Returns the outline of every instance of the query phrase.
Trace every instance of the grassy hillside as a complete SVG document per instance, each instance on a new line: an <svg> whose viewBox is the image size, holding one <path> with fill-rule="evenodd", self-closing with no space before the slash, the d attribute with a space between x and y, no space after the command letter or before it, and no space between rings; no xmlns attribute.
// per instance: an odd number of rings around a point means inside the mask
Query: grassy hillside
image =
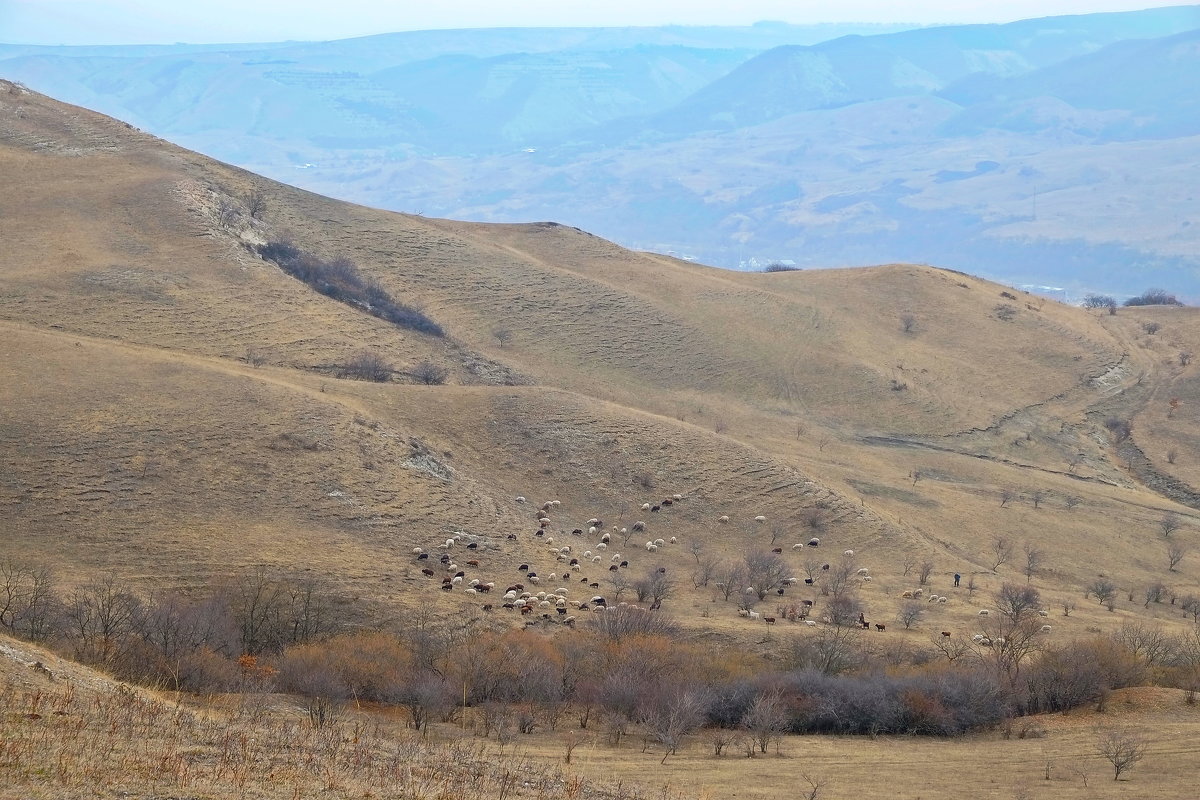
<svg viewBox="0 0 1200 800"><path fill-rule="evenodd" d="M835 541L878 547L875 569L895 567L887 536L937 556L942 573L990 568L976 551L993 534L1044 539L1058 576L1077 586L1099 568L1134 587L1159 576L1192 587L1198 573L1186 560L1178 574L1161 574L1153 520L1170 508L1191 519L1187 489L1165 490L1149 471L1188 484L1198 452L1188 431L1194 367L1177 363L1197 335L1188 309L1148 309L1101 317L952 272L906 265L847 270L740 275L625 250L576 229L550 224L490 226L391 214L328 200L208 161L101 117L14 89L3 94L3 167L11 188L0 201L10 238L3 271L4 377L7 523L23 551L69 554L61 566L130 564L129 551L159 580L185 582L229 564L292 558L298 540L307 558L396 600L406 593L383 583L410 568L407 551L459 530L521 535L502 561L532 558L532 512L512 498L560 498L569 510L552 527L568 531L595 515L626 525L645 515L640 503L678 492L688 499L663 519L721 552L766 542L764 526L745 528L744 540L715 536L717 515L766 516L789 543L806 533L796 522L819 503ZM410 332L320 295L253 253L253 245L285 237L328 260L346 256L400 300L420 307L449 332L444 338ZM337 368L366 346L397 368L386 385L344 379ZM1129 419L1147 464L1122 456L1103 422L1114 415ZM425 359L449 369L445 386L413 385L412 366ZM1039 509L1018 500L997 511L1004 490L1049 492ZM1164 320L1153 337L1141 331L1142 317ZM245 199L257 191L266 200L253 216ZM504 346L492 334L499 326L512 331ZM1167 419L1167 395L1184 399Z"/></svg>

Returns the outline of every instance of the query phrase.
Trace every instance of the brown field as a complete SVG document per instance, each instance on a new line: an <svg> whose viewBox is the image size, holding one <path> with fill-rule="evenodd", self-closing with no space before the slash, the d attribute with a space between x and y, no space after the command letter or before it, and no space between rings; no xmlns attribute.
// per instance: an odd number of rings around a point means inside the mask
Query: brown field
<svg viewBox="0 0 1200 800"><path fill-rule="evenodd" d="M888 622L887 636L922 644L940 629L968 637L1000 582L1019 580L1022 543L1043 549L1047 564L1033 579L1053 613L1054 637L1073 638L1140 620L1183 632L1189 621L1174 604L1142 602L1142 588L1160 579L1179 595L1200 592L1200 368L1179 356L1200 349L1200 309L1156 307L1099 315L947 270L913 265L765 274L732 273L626 250L581 231L548 223L490 226L393 214L329 200L205 159L103 117L0 83L0 221L0 538L5 556L52 565L67 583L110 571L140 587L194 589L252 563L311 570L393 618L420 604L443 616L479 616L478 603L462 593L442 594L411 559L412 547L431 548L459 531L481 537L479 579L512 582L519 562L548 574L558 567L532 516L542 500L559 499L550 534L579 553L596 543L569 533L594 516L619 527L645 519L647 532L619 548L636 573L661 564L679 577L680 592L663 607L689 631L767 655L806 629L755 625L690 581L692 542L721 557L777 545L798 571L805 556L853 550L874 579L860 590L870 618ZM580 746L573 767L583 776L628 778L710 796L764 797L789 792L808 767L830 781L829 796L983 797L1120 796L1089 749L1099 719L1083 711L1047 721L1043 740L1003 740L995 733L948 741L794 738L768 759L711 758L694 742L662 766L633 747ZM399 300L419 306L449 332L444 339L408 332L318 294L248 249L285 236L323 258L348 257ZM1197 714L1169 690L1143 689L1114 700L1103 721L1118 717L1152 737L1151 754L1129 777L1139 797L1185 797ZM901 592L917 585L903 564L926 558L936 565L928 590L951 595L914 631L895 631ZM337 367L365 346L397 365L390 383L339 379ZM1157 522L1169 510L1183 521L1173 539L1193 550L1170 572ZM1101 574L1122 587L1114 612L1082 598L1082 587ZM407 371L426 358L449 369L446 385L416 385ZM1014 541L1018 554L994 571L986 552L997 535ZM638 507L677 493L685 500L654 515ZM266 195L266 210L252 219L243 200L253 190ZM1130 420L1132 437L1117 443L1104 422ZM540 759L558 759L554 742L521 745ZM679 539L650 555L645 539ZM820 549L791 550L816 532ZM1069 619L1056 610L1064 599L1079 603ZM505 347L491 333L500 325L513 331ZM1089 787L1069 766L1088 762ZM803 522L820 507L819 531Z"/></svg>

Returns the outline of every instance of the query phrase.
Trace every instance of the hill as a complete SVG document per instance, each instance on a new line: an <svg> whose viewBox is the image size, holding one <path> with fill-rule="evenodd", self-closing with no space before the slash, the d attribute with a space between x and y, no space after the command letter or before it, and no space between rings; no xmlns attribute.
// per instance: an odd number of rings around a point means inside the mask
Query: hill
<svg viewBox="0 0 1200 800"><path fill-rule="evenodd" d="M624 248L561 224L488 225L395 214L331 200L207 159L97 114L4 83L0 92L0 208L8 238L0 273L0 392L4 565L52 565L63 592L87 588L106 573L147 598L178 590L193 598L261 565L325 585L370 628L417 630L449 620L468 642L520 625L520 615L453 587L447 592L412 551L446 552L470 579L503 585L558 573L572 605L598 594L620 599L621 582L663 573L675 584L661 608L708 657L778 659L841 628L826 624L825 596L816 587L780 585L750 618L715 585L726 564L774 546L791 577L821 576L821 562L850 565L864 613L888 630L864 634L878 659L929 649L944 631L966 642L1002 583L1030 584L1053 619L1050 647L1121 629L1186 634L1192 626L1180 603L1200 592L1196 366L1200 321L1193 307L1121 308L1115 316L1063 305L953 271L906 264L826 271L735 273ZM1127 693L1147 713L1125 720L1153 734L1154 785L1168 795L1188 778L1171 761L1170 737L1191 735L1192 714L1175 689ZM343 287L351 274L370 282L370 303L316 290L261 256L263 243L287 241ZM946 764L978 763L981 751L1027 776L1033 744L1001 757L999 732L956 741ZM597 747L575 769L590 780L646 774L645 756ZM677 789L744 775L712 767L696 742L669 775ZM869 741L787 740L819 749L823 773L845 756L874 764ZM369 313L382 294L431 318L442 330L406 328ZM945 594L911 631L895 622L907 591ZM6 694L5 724L25 742L26 672ZM1062 759L1091 754L1090 727L1052 733ZM390 365L379 382L352 379L349 368L364 349ZM547 640L571 642L572 628L552 614L532 627ZM788 604L816 601L814 627L788 622ZM563 740L547 734L529 752L538 759L559 759ZM1085 595L1099 578L1116 584L1111 610ZM867 769L844 785L876 792L878 773ZM421 382L423 362L446 369L444 381ZM951 797L962 784L946 772L936 791ZM213 743L197 723L196 758ZM559 500L542 524L534 513L545 500ZM1061 769L1064 792L1088 791ZM902 744L910 757L942 743ZM295 725L296 708L284 705L280 726ZM925 768L894 779L929 783ZM101 697L88 714L119 707Z"/></svg>
<svg viewBox="0 0 1200 800"><path fill-rule="evenodd" d="M520 534L495 567L539 557L529 511L513 497L560 498L570 511L559 524L568 531L593 515L630 525L658 494L688 496L662 522L727 554L760 539L765 529L745 521L761 513L778 529L769 538L798 538L817 507L834 546L935 553L944 570L984 569L980 538L1030 536L1034 519L1064 587L1084 585L1099 565L1077 558L1082 549L1108 552L1102 566L1135 586L1163 574L1151 533L1157 516L1193 499L1192 368L1176 358L1195 346L1191 309L1150 308L1101 317L956 273L916 266L761 274L732 273L626 250L575 229L553 224L491 226L398 215L335 202L209 161L102 117L14 89L4 94L3 170L14 178L2 205L12 243L4 268L6 524L31 556L57 553L65 572L142 564L146 580L188 584L239 563L295 560L295 545L322 570L399 601L421 584L407 552L456 532ZM313 291L252 251L256 243L284 236L315 254L353 259L361 271L444 326L444 337L407 331ZM366 347L395 366L387 384L347 380L342 368ZM1110 415L1132 420L1146 463L1132 464L1101 425ZM1053 510L1021 507L998 518L993 509L1005 489L1049 491ZM445 386L417 383L413 367L428 360L448 370ZM256 217L243 204L252 191L270 198ZM742 520L731 531L715 521L723 513ZM1149 337L1139 325L1161 319L1162 330ZM1166 419L1166 396L1185 401ZM499 327L512 332L505 347L492 334Z"/></svg>
<svg viewBox="0 0 1200 800"><path fill-rule="evenodd" d="M157 135L287 183L368 206L496 223L551 219L598 233L627 247L681 255L723 267L750 268L781 260L805 267L912 262L943 264L1013 285L1045 287L1063 298L1093 291L1129 295L1160 284L1188 298L1198 297L1195 228L1186 217L1196 161L1188 44L1200 22L1195 5L1137 11L907 30L761 24L745 28L534 29L415 32L333 42L154 48L47 48L0 45L0 74L58 97L118 116Z"/></svg>

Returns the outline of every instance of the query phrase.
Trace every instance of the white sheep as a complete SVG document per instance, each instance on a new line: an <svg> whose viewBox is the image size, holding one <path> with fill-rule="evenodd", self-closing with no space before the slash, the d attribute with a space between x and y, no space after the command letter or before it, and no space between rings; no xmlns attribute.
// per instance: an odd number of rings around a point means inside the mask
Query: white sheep
<svg viewBox="0 0 1200 800"><path fill-rule="evenodd" d="M812 627L816 627L817 625L816 621L810 620L805 620L805 624L808 626Z"/></svg>
<svg viewBox="0 0 1200 800"><path fill-rule="evenodd" d="M729 522L729 515L721 515L716 521L723 524Z"/></svg>
<svg viewBox="0 0 1200 800"><path fill-rule="evenodd" d="M594 536L597 532L597 528L593 525L594 526L589 526L588 531L589 536Z"/></svg>
<svg viewBox="0 0 1200 800"><path fill-rule="evenodd" d="M601 560L601 556L597 555L594 555L591 559L593 563L599 563Z"/></svg>
<svg viewBox="0 0 1200 800"><path fill-rule="evenodd" d="M935 603L939 601L939 596L935 594L931 594L928 600L928 602L933 603Z"/></svg>
<svg viewBox="0 0 1200 800"><path fill-rule="evenodd" d="M641 510L646 511L650 510L651 506L649 503L643 503L641 507L640 508Z"/></svg>
<svg viewBox="0 0 1200 800"><path fill-rule="evenodd" d="M610 560L613 563L617 563L621 560L620 555L621 554L613 554Z"/></svg>
<svg viewBox="0 0 1200 800"><path fill-rule="evenodd" d="M650 552L657 552L658 546L651 542L646 543L646 550Z"/></svg>
<svg viewBox="0 0 1200 800"><path fill-rule="evenodd" d="M976 643L982 643L985 637L981 634L976 634L972 636L972 641Z"/></svg>
<svg viewBox="0 0 1200 800"><path fill-rule="evenodd" d="M590 518L587 523L590 526L597 526L601 521L597 518Z"/></svg>
<svg viewBox="0 0 1200 800"><path fill-rule="evenodd" d="M855 553L853 549L849 549L844 551L843 555L846 557L853 557Z"/></svg>
<svg viewBox="0 0 1200 800"><path fill-rule="evenodd" d="M744 617L748 617L750 612L746 609L739 609L738 614L739 612L739 616Z"/></svg>
<svg viewBox="0 0 1200 800"><path fill-rule="evenodd" d="M914 595L912 591L904 591L901 595L901 599L912 599Z"/></svg>
<svg viewBox="0 0 1200 800"><path fill-rule="evenodd" d="M461 576L455 576L451 581L452 585L456 586L462 584L463 580Z"/></svg>
<svg viewBox="0 0 1200 800"><path fill-rule="evenodd" d="M601 543L607 543L611 541L611 536L609 533L605 533L601 538Z"/></svg>
<svg viewBox="0 0 1200 800"><path fill-rule="evenodd" d="M987 609L982 609L978 611L978 616L985 617L989 616L991 612Z"/></svg>
<svg viewBox="0 0 1200 800"><path fill-rule="evenodd" d="M607 548L607 543L603 542L601 542L596 545L597 550L602 551L606 550Z"/></svg>
<svg viewBox="0 0 1200 800"><path fill-rule="evenodd" d="M516 592L512 591L504 593L503 600L507 602L513 602L517 599Z"/></svg>
<svg viewBox="0 0 1200 800"><path fill-rule="evenodd" d="M523 496L518 496L515 498L515 502L520 503L525 503L527 499Z"/></svg>
<svg viewBox="0 0 1200 800"><path fill-rule="evenodd" d="M423 548L419 547L416 547L412 548L412 553L418 555L422 554L424 552Z"/></svg>
<svg viewBox="0 0 1200 800"><path fill-rule="evenodd" d="M546 591L541 591L536 594L536 598L540 601L546 599L547 595Z"/></svg>
<svg viewBox="0 0 1200 800"><path fill-rule="evenodd" d="M582 556L586 559L591 558L592 554L591 550L585 550Z"/></svg>
<svg viewBox="0 0 1200 800"><path fill-rule="evenodd" d="M665 540L661 538L659 538L654 540L654 544L660 547L664 546L665 544Z"/></svg>
<svg viewBox="0 0 1200 800"><path fill-rule="evenodd" d="M948 602L948 597L946 596L940 596L938 600L939 605L940 604L944 604Z"/></svg>
<svg viewBox="0 0 1200 800"><path fill-rule="evenodd" d="M548 576L548 580L552 582L556 581L558 577L557 573L552 572Z"/></svg>
<svg viewBox="0 0 1200 800"><path fill-rule="evenodd" d="M758 612L753 610L749 612L749 618L752 620L757 620L761 618L761 614Z"/></svg>
<svg viewBox="0 0 1200 800"><path fill-rule="evenodd" d="M754 517L754 521L758 523L763 523L766 521L766 517L762 515L759 515Z"/></svg>
<svg viewBox="0 0 1200 800"><path fill-rule="evenodd" d="M541 505L540 509L543 511L547 511L553 507L553 501L546 501Z"/></svg>
<svg viewBox="0 0 1200 800"><path fill-rule="evenodd" d="M535 585L540 584L540 578L536 575L528 578L529 582Z"/></svg>
<svg viewBox="0 0 1200 800"><path fill-rule="evenodd" d="M670 540L671 545L672 544L676 544L679 542L678 541L677 537L673 536L672 536Z"/></svg>
<svg viewBox="0 0 1200 800"><path fill-rule="evenodd" d="M804 546L803 543L797 543L792 546L791 550L798 550L803 549Z"/></svg>
<svg viewBox="0 0 1200 800"><path fill-rule="evenodd" d="M623 526L620 530L620 534L624 535L628 534L628 529L624 527Z"/></svg>
<svg viewBox="0 0 1200 800"><path fill-rule="evenodd" d="M860 576L864 576L869 574L869 569L864 567L857 569L857 574Z"/></svg>
<svg viewBox="0 0 1200 800"><path fill-rule="evenodd" d="M479 585L481 580L477 579L471 579L469 583L470 587L475 587Z"/></svg>
<svg viewBox="0 0 1200 800"><path fill-rule="evenodd" d="M466 587L465 592L472 595L477 594L477 590L475 587L471 586L467 588Z"/></svg>
<svg viewBox="0 0 1200 800"><path fill-rule="evenodd" d="M868 575L868 576L863 577L863 581L866 582L871 582L873 581L873 577Z"/></svg>
<svg viewBox="0 0 1200 800"><path fill-rule="evenodd" d="M548 609L552 607L552 603L548 601L544 600L538 603L538 607L541 609Z"/></svg>
<svg viewBox="0 0 1200 800"><path fill-rule="evenodd" d="M550 501L553 506L557 507L561 505L561 501L556 499L551 501Z"/></svg>
<svg viewBox="0 0 1200 800"><path fill-rule="evenodd" d="M1052 630L1052 626L1048 624L1041 626L1041 633L1050 633Z"/></svg>
<svg viewBox="0 0 1200 800"><path fill-rule="evenodd" d="M547 537L545 540L547 544L553 544L554 540L553 537Z"/></svg>
<svg viewBox="0 0 1200 800"><path fill-rule="evenodd" d="M1043 617L1047 617L1049 613L1047 610L1039 610L1038 612L1039 616Z"/></svg>

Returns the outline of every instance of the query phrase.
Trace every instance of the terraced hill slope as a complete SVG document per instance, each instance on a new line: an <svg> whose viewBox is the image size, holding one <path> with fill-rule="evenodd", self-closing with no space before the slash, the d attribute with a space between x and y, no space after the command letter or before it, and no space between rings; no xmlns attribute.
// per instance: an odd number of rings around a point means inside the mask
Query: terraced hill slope
<svg viewBox="0 0 1200 800"><path fill-rule="evenodd" d="M603 586L611 554L621 552L637 575L661 564L680 584L666 608L691 625L753 640L760 632L688 578L703 552L725 558L776 545L799 573L806 557L850 547L875 578L862 591L873 616L890 618L920 559L936 563L931 585L946 590L950 573L976 574L981 590L1018 577L1021 543L1043 549L1047 562L1034 579L1049 598L1070 598L1102 572L1136 595L1111 613L1090 605L1063 622L1068 632L1133 618L1183 619L1176 607L1141 603L1141 587L1162 579L1180 594L1198 589L1200 556L1191 555L1169 572L1157 521L1170 510L1184 521L1174 540L1196 545L1196 369L1187 357L1200 333L1191 308L1124 309L1110 317L1061 305L958 273L914 265L763 274L732 273L623 249L584 232L551 223L491 226L394 214L337 202L249 174L165 143L104 117L4 84L0 86L0 213L6 237L0 264L1 533L9 551L21 559L51 562L72 579L111 569L151 586L195 586L242 566L263 562L316 571L389 610L428 603L438 581L422 574L410 551L455 537L481 544L472 577L507 584L523 562L545 573L562 569L550 546L599 551L585 532L591 517L618 531L600 563L586 561L576 575ZM328 262L347 258L395 299L422 310L447 331L442 338L397 327L311 289L257 254L257 245L285 239ZM341 368L366 348L395 367L384 384L350 380ZM931 624L969 632L977 603L962 589ZM479 611L473 597L456 592L435 597L438 609ZM444 384L421 385L415 366L426 361L448 370ZM1013 542L1017 556L996 566L989 552L996 536ZM561 501L540 537L533 510L549 498ZM1117 442L1105 422L1132 421L1132 436ZM684 499L653 514L641 508L676 493ZM817 534L821 549L790 549ZM646 539L678 540L647 553ZM619 533L645 521L646 534Z"/></svg>

